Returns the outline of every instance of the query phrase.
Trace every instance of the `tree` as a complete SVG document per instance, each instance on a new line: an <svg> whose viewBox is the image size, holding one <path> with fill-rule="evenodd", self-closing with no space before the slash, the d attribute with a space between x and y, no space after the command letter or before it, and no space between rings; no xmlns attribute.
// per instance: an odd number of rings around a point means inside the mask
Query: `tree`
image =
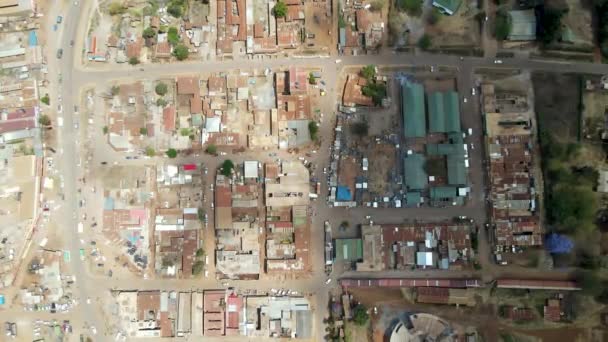
<svg viewBox="0 0 608 342"><path fill-rule="evenodd" d="M160 107L165 107L167 103L166 99L160 98L158 100L157 98L156 105Z"/></svg>
<svg viewBox="0 0 608 342"><path fill-rule="evenodd" d="M430 48L432 44L432 42L430 36L426 34L424 34L418 41L418 47L423 50L426 50Z"/></svg>
<svg viewBox="0 0 608 342"><path fill-rule="evenodd" d="M146 127L141 127L139 131L140 133L140 135L147 135L148 133L148 131Z"/></svg>
<svg viewBox="0 0 608 342"><path fill-rule="evenodd" d="M410 15L418 17L422 14L422 8L423 2L420 0L398 0L397 3L397 7L402 10L403 10Z"/></svg>
<svg viewBox="0 0 608 342"><path fill-rule="evenodd" d="M168 6L167 11L167 13L176 18L180 18L182 16L183 12L183 7L180 5L176 3L172 3Z"/></svg>
<svg viewBox="0 0 608 342"><path fill-rule="evenodd" d="M356 135L360 137L366 136L368 134L369 126L367 122L365 121L360 121L353 123L351 126L351 132Z"/></svg>
<svg viewBox="0 0 608 342"><path fill-rule="evenodd" d="M318 129L319 131L318 124L314 121L310 121L308 125L310 136L311 140L316 141L318 138Z"/></svg>
<svg viewBox="0 0 608 342"><path fill-rule="evenodd" d="M111 87L111 95L114 96L118 95L118 94L120 91L120 86L116 85Z"/></svg>
<svg viewBox="0 0 608 342"><path fill-rule="evenodd" d="M205 210L202 208L198 208L197 213L197 214L199 221L204 222L205 220Z"/></svg>
<svg viewBox="0 0 608 342"><path fill-rule="evenodd" d="M200 249L197 249L196 253L196 257L199 258L203 257L205 254L203 248L198 248Z"/></svg>
<svg viewBox="0 0 608 342"><path fill-rule="evenodd" d="M353 322L357 325L362 326L366 324L369 319L369 314L367 313L367 309L362 304L358 304L353 310Z"/></svg>
<svg viewBox="0 0 608 342"><path fill-rule="evenodd" d="M512 24L510 15L504 10L500 10L496 12L495 27L495 31L494 33L497 40L501 41L507 39L510 33Z"/></svg>
<svg viewBox="0 0 608 342"><path fill-rule="evenodd" d="M316 84L316 78L315 78L313 73L311 73L313 72L309 73L309 79L308 77L309 84L314 85Z"/></svg>
<svg viewBox="0 0 608 342"><path fill-rule="evenodd" d="M373 65L368 65L364 67L363 67L360 72L361 76L365 78L368 82L373 80L375 78L376 74L376 67Z"/></svg>
<svg viewBox="0 0 608 342"><path fill-rule="evenodd" d="M130 59L129 57L129 64L132 65L136 65L140 63L140 62L139 58L135 57L131 57Z"/></svg>
<svg viewBox="0 0 608 342"><path fill-rule="evenodd" d="M145 152L146 156L153 157L156 155L156 150L155 152L154 148L150 147L146 147Z"/></svg>
<svg viewBox="0 0 608 342"><path fill-rule="evenodd" d="M142 36L147 39L156 37L157 34L155 30L151 27L148 27L143 31Z"/></svg>
<svg viewBox="0 0 608 342"><path fill-rule="evenodd" d="M378 12L382 10L385 4L385 0L375 0L370 3L370 10L374 12Z"/></svg>
<svg viewBox="0 0 608 342"><path fill-rule="evenodd" d="M182 44L180 44L174 48L173 55L180 61L184 60L188 58L189 54L188 48Z"/></svg>
<svg viewBox="0 0 608 342"><path fill-rule="evenodd" d="M155 91L157 95L162 96L166 95L168 91L168 85L162 82L159 82L155 87Z"/></svg>
<svg viewBox="0 0 608 342"><path fill-rule="evenodd" d="M180 131L180 135L183 136L190 136L191 134L191 129L189 128L181 128Z"/></svg>
<svg viewBox="0 0 608 342"><path fill-rule="evenodd" d="M549 218L557 227L559 231L572 233L577 230L590 231L595 227L594 223L598 207L598 201L592 189L584 186L567 184L559 184L554 186L554 189L550 192L548 200Z"/></svg>
<svg viewBox="0 0 608 342"><path fill-rule="evenodd" d="M441 15L437 9L433 8L428 15L427 19L427 23L432 26L436 25L439 21L441 17Z"/></svg>
<svg viewBox="0 0 608 342"><path fill-rule="evenodd" d="M50 98L48 94L46 94L39 100L43 103L47 105L50 105Z"/></svg>
<svg viewBox="0 0 608 342"><path fill-rule="evenodd" d="M43 126L47 126L51 125L51 120L49 116L45 114L44 114L40 116L38 120L39 124Z"/></svg>
<svg viewBox="0 0 608 342"><path fill-rule="evenodd" d="M282 18L286 16L287 12L287 6L284 2L279 0L276 4L273 9L273 15L277 18Z"/></svg>
<svg viewBox="0 0 608 342"><path fill-rule="evenodd" d="M171 148L166 151L166 155L170 158L176 158L177 156L177 151L175 149Z"/></svg>
<svg viewBox="0 0 608 342"><path fill-rule="evenodd" d="M116 1L111 3L110 4L108 7L108 11L111 16L117 15L121 15L125 13L126 11L126 7L120 2Z"/></svg>
<svg viewBox="0 0 608 342"><path fill-rule="evenodd" d="M192 266L192 274L196 276L201 274L204 269L204 262L200 260L198 260L194 262Z"/></svg>
<svg viewBox="0 0 608 342"><path fill-rule="evenodd" d="M227 177L230 177L234 168L234 164L229 158L222 163L221 170L221 174Z"/></svg>
<svg viewBox="0 0 608 342"><path fill-rule="evenodd" d="M575 277L579 286L581 287L583 293L587 295L595 296L601 293L602 289L602 282L598 275L596 271L581 270L576 273Z"/></svg>
<svg viewBox="0 0 608 342"><path fill-rule="evenodd" d="M363 96L364 95L372 98L373 103L377 106L381 104L383 99L385 98L387 94L386 85L382 83L369 82L369 83L365 85L362 89Z"/></svg>
<svg viewBox="0 0 608 342"><path fill-rule="evenodd" d="M217 146L213 144L209 144L206 148L206 153L210 154L211 155L216 155L217 153Z"/></svg>
<svg viewBox="0 0 608 342"><path fill-rule="evenodd" d="M169 27L167 35L167 39L172 46L176 46L180 41L179 33L178 32L177 28L172 26L173 27Z"/></svg>
<svg viewBox="0 0 608 342"><path fill-rule="evenodd" d="M553 9L545 6L540 19L540 31L538 37L542 43L549 44L555 41L560 39L562 34L562 26L561 19L563 15L567 12L567 10Z"/></svg>
<svg viewBox="0 0 608 342"><path fill-rule="evenodd" d="M103 134L106 135L104 134L108 134L109 130L107 126L104 126L102 130L103 130Z"/></svg>

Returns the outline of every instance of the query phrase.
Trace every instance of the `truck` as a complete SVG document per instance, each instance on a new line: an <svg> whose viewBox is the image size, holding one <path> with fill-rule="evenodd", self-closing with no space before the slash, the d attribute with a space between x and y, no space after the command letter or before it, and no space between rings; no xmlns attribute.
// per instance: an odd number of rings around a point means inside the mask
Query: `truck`
<svg viewBox="0 0 608 342"><path fill-rule="evenodd" d="M332 239L331 226L327 220L324 224L325 240L325 272L328 277L331 273L333 268L333 248Z"/></svg>
<svg viewBox="0 0 608 342"><path fill-rule="evenodd" d="M57 119L57 123L59 127L63 127L63 119L62 117L58 117Z"/></svg>
<svg viewBox="0 0 608 342"><path fill-rule="evenodd" d="M80 259L83 260L85 259L85 252L83 248L80 248L79 253Z"/></svg>

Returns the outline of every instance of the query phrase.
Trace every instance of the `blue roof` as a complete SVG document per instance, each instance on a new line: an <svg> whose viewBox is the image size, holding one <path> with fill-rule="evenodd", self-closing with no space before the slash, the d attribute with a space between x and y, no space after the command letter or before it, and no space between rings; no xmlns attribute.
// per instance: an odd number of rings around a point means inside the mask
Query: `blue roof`
<svg viewBox="0 0 608 342"><path fill-rule="evenodd" d="M336 197L338 201L351 201L352 199L352 194L349 188L345 186L338 186L337 189Z"/></svg>
<svg viewBox="0 0 608 342"><path fill-rule="evenodd" d="M346 42L346 32L345 28L340 28L339 31L339 44L340 46L344 46Z"/></svg>
<svg viewBox="0 0 608 342"><path fill-rule="evenodd" d="M6 304L5 303L5 297L4 295L0 295L0 305Z"/></svg>
<svg viewBox="0 0 608 342"><path fill-rule="evenodd" d="M30 47L39 45L38 44L38 41L36 32L37 31L33 30L29 32L28 41L28 43Z"/></svg>
<svg viewBox="0 0 608 342"><path fill-rule="evenodd" d="M104 201L104 210L114 210L115 203L113 198L111 197L106 197Z"/></svg>

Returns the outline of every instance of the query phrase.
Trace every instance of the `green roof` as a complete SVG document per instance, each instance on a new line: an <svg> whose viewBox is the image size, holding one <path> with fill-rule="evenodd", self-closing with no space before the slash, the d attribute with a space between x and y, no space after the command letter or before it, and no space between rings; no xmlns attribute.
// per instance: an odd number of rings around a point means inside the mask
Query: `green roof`
<svg viewBox="0 0 608 342"><path fill-rule="evenodd" d="M455 13L458 9L461 3L461 0L433 0L432 5L439 8L440 10L446 14L451 15Z"/></svg>
<svg viewBox="0 0 608 342"><path fill-rule="evenodd" d="M426 151L427 155L431 156L450 155L464 154L464 148L462 144L426 144Z"/></svg>
<svg viewBox="0 0 608 342"><path fill-rule="evenodd" d="M409 205L416 205L421 203L421 194L418 192L407 192L406 195L406 204Z"/></svg>
<svg viewBox="0 0 608 342"><path fill-rule="evenodd" d="M358 238L352 238L350 239L335 239L335 252L336 260L341 261L355 261L362 260L363 256L363 250L362 239Z"/></svg>
<svg viewBox="0 0 608 342"><path fill-rule="evenodd" d="M428 95L427 99L429 115L429 132L435 132L445 133L450 132L460 132L460 115L458 94L452 90L448 92L435 92Z"/></svg>
<svg viewBox="0 0 608 342"><path fill-rule="evenodd" d="M459 99L458 94L454 91L451 91L444 93L444 108L446 112L446 132L460 132L461 130L460 114L459 105Z"/></svg>
<svg viewBox="0 0 608 342"><path fill-rule="evenodd" d="M443 94L439 92L435 92L427 95L427 102L429 117L429 132L446 132L445 121L445 112L444 107Z"/></svg>
<svg viewBox="0 0 608 342"><path fill-rule="evenodd" d="M457 197L457 187L453 186L437 186L439 187L434 187L430 188L430 196L431 200L453 199L453 198Z"/></svg>
<svg viewBox="0 0 608 342"><path fill-rule="evenodd" d="M406 138L417 137L426 137L426 126L424 94L424 90L422 84L411 83L402 86L402 110L404 126L404 134Z"/></svg>
<svg viewBox="0 0 608 342"><path fill-rule="evenodd" d="M448 184L453 185L465 185L467 180L466 179L466 168L463 155L459 155L451 154L447 156ZM462 146L460 145L453 145L456 146Z"/></svg>
<svg viewBox="0 0 608 342"><path fill-rule="evenodd" d="M421 154L412 154L404 157L404 175L406 187L410 190L422 190L427 186L428 182L428 176L425 171L424 167L426 160L425 156Z"/></svg>

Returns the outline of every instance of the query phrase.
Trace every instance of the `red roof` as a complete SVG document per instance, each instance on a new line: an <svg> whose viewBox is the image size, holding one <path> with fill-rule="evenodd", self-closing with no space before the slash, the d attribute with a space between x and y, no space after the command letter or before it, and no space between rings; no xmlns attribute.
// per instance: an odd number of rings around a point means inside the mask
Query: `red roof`
<svg viewBox="0 0 608 342"><path fill-rule="evenodd" d="M176 123L175 122L176 112L174 106L170 106L163 109L163 126L165 131L171 132L175 130Z"/></svg>
<svg viewBox="0 0 608 342"><path fill-rule="evenodd" d="M196 164L185 164L184 166L183 164L183 169L186 171L196 170L197 168Z"/></svg>
<svg viewBox="0 0 608 342"><path fill-rule="evenodd" d="M34 117L36 112L34 107L30 107L28 108L21 108L7 114L6 120L10 120L27 118Z"/></svg>
<svg viewBox="0 0 608 342"><path fill-rule="evenodd" d="M15 121L0 122L0 134L8 132L23 130L28 129L32 129L36 127L36 121L32 118L26 118L28 119L13 120Z"/></svg>

